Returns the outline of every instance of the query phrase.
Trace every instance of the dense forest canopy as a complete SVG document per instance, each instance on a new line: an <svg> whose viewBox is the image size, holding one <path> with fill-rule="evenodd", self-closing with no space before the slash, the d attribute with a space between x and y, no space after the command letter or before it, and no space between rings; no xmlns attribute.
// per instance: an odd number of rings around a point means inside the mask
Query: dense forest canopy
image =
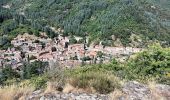
<svg viewBox="0 0 170 100"><path fill-rule="evenodd" d="M17 35L17 34L27 32L39 36L39 32L42 31L46 32L48 36L52 38L57 36L58 34L62 34L66 36L70 36L75 35L80 36L84 36L84 33L88 33L89 38L89 42L96 42L103 41L103 45L109 45L114 46L114 42L119 38L123 45L142 46L151 40L153 41L157 40L169 45L170 41L169 39L170 37L170 1L166 0L1 0L0 5L1 5L0 10L0 34L2 38L5 35L7 35L9 40ZM53 32L53 30L49 27L63 28L64 32L60 33ZM140 45L131 45L136 42ZM110 38L113 34L115 38Z"/></svg>

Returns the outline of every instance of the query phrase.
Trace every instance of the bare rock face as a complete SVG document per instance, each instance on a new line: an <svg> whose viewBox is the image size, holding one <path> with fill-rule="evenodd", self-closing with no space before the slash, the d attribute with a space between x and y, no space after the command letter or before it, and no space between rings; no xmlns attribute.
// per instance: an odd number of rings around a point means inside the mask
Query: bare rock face
<svg viewBox="0 0 170 100"><path fill-rule="evenodd" d="M48 93L50 94L38 95L30 96L25 99L27 100L109 100L109 96L105 95L93 94L79 93Z"/></svg>
<svg viewBox="0 0 170 100"><path fill-rule="evenodd" d="M156 85L155 89L156 87L155 92L161 96L166 100L170 100L170 86L166 85L165 85L160 84Z"/></svg>
<svg viewBox="0 0 170 100"><path fill-rule="evenodd" d="M128 82L123 85L121 93L117 92L120 94L114 95L106 94L108 95L101 94L97 94L79 93L67 93L59 92L53 93L55 92L49 93L45 93L41 90L38 90L34 92L30 95L24 98L26 99L23 100L170 100L170 86L166 85L158 84L154 84L154 89L148 86L135 81L130 81L132 82ZM115 96L120 95L117 97Z"/></svg>
<svg viewBox="0 0 170 100"><path fill-rule="evenodd" d="M148 87L144 85L134 81L133 82L129 82L124 85L123 87L123 91L126 95L126 98L128 98L128 100L151 100L151 92Z"/></svg>
<svg viewBox="0 0 170 100"><path fill-rule="evenodd" d="M124 92L126 96L123 98L127 98L124 100L170 100L170 86L166 85L158 84L156 84L154 89L149 88L148 86L134 81L130 82L127 82L123 87L123 92Z"/></svg>

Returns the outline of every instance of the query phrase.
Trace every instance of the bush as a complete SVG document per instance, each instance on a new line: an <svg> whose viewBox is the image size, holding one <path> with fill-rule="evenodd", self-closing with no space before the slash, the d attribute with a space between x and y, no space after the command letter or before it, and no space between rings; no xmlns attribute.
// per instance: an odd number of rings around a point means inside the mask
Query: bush
<svg viewBox="0 0 170 100"><path fill-rule="evenodd" d="M34 77L30 79L30 81L31 85L35 87L35 89L39 89L44 88L46 87L47 79L47 78L48 77L44 76L39 77L41 76L37 77Z"/></svg>
<svg viewBox="0 0 170 100"><path fill-rule="evenodd" d="M93 88L99 93L105 94L106 93L111 93L109 92L114 91L115 88L120 88L120 84L118 79L112 74L106 71L92 69L90 69L94 67L89 67L87 68L80 68L73 70L70 71L68 75L69 79L68 81L69 83L70 84L75 87L85 89Z"/></svg>
<svg viewBox="0 0 170 100"><path fill-rule="evenodd" d="M88 56L81 58L82 61L90 61L92 59Z"/></svg>
<svg viewBox="0 0 170 100"><path fill-rule="evenodd" d="M95 80L93 79L92 83L91 83L95 90L99 91L99 93L108 93L115 90L115 88L120 88L120 85L118 81L113 75L109 76L106 74L96 73L94 73L92 74L98 76L93 78L95 78Z"/></svg>
<svg viewBox="0 0 170 100"><path fill-rule="evenodd" d="M129 59L128 64L128 69L132 79L137 79L144 80L152 78L156 78L156 80L159 80L166 77L170 70L170 48L162 48L160 45L156 44L158 45L151 46L146 50L135 55L134 56L134 57Z"/></svg>

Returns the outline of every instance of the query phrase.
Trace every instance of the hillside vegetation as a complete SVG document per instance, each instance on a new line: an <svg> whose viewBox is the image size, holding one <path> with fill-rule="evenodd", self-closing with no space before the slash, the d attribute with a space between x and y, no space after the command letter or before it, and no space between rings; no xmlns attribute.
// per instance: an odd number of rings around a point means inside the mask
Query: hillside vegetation
<svg viewBox="0 0 170 100"><path fill-rule="evenodd" d="M46 32L48 36L52 38L57 36L59 33L65 36L77 35L78 36L84 36L86 32L89 37L89 44L93 41L98 43L100 40L105 45L114 46L114 42L120 39L121 43L126 46L128 45L133 46L138 46L143 47L149 40L153 41L158 40L165 45L169 45L170 31L170 5L169 7L170 2L167 0L1 0L0 15L0 28L1 38L3 38L2 35L8 35L9 40L17 35L17 34L27 32L39 36L39 32L42 31ZM50 27L52 26L58 28L64 29L64 32L53 32ZM113 34L115 38L110 38Z"/></svg>

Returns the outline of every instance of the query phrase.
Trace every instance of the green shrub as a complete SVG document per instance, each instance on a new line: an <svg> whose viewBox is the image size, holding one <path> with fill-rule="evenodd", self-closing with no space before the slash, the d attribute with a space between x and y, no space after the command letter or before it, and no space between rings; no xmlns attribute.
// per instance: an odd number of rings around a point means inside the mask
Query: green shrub
<svg viewBox="0 0 170 100"><path fill-rule="evenodd" d="M88 56L86 56L80 59L83 61L90 61L92 59Z"/></svg>
<svg viewBox="0 0 170 100"><path fill-rule="evenodd" d="M134 79L139 79L144 80L152 78L156 78L154 79L159 80L166 77L167 76L166 74L170 72L170 48L163 48L159 45L155 45L148 48L148 49L133 56L135 57L132 58L128 61L129 75L131 75L131 78Z"/></svg>
<svg viewBox="0 0 170 100"><path fill-rule="evenodd" d="M115 90L115 88L120 88L120 84L118 79L116 79L113 75L109 76L107 74L95 73L93 74L98 76L93 78L96 78L94 79L93 80L91 84L92 84L92 88L93 86L95 90L99 91L99 93L108 93Z"/></svg>
<svg viewBox="0 0 170 100"><path fill-rule="evenodd" d="M45 88L46 86L47 81L47 77L45 76L40 76L38 77L32 77L30 80L31 85L35 87L36 89Z"/></svg>
<svg viewBox="0 0 170 100"><path fill-rule="evenodd" d="M95 69L90 69L94 67L90 67L88 68L80 68L72 70L69 72L67 72L68 77L69 81L68 82L73 86L79 88L87 89L88 88L93 88L99 93L104 93L102 94L108 93L112 91L114 91L115 88L120 88L120 84L118 79L112 74L107 71Z"/></svg>

